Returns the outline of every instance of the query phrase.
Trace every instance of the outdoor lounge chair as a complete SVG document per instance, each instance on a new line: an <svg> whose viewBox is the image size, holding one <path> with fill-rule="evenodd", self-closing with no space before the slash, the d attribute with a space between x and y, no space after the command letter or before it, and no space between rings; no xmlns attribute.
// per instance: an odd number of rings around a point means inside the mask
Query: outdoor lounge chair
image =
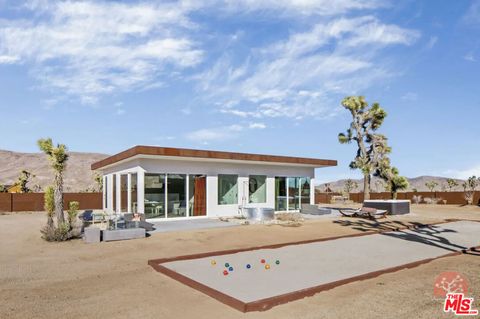
<svg viewBox="0 0 480 319"><path fill-rule="evenodd" d="M380 210L373 208L366 207L362 207L362 208L354 210L343 210L339 209L340 214L345 217L357 217L366 218L374 220L380 218L385 218L389 211L385 210Z"/></svg>
<svg viewBox="0 0 480 319"><path fill-rule="evenodd" d="M93 219L92 213L93 215L93 210L86 210L81 214L81 218L83 222L91 223Z"/></svg>

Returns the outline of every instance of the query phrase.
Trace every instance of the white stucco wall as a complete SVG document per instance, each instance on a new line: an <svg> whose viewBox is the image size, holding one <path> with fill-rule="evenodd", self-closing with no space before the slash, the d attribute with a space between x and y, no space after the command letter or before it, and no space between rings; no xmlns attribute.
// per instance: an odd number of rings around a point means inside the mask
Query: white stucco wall
<svg viewBox="0 0 480 319"><path fill-rule="evenodd" d="M250 204L259 207L275 207L275 176L288 177L311 177L311 203L313 203L314 193L313 179L314 177L314 168L302 166L291 166L283 165L250 163L246 162L236 163L231 163L216 161L193 160L177 159L163 159L141 158L135 159L107 168L102 172L107 176L109 184L108 191L109 193L108 198L112 203L109 208L113 207L113 174L122 174L134 172L138 174L138 211L143 213L143 208L144 180L144 173L156 173L163 174L167 173L188 174L202 174L207 176L207 217L232 216L239 214L239 206L242 205L242 199L245 198L248 207L248 187L249 175L263 175L267 176L266 183L266 203ZM238 175L238 203L231 205L218 205L218 174L233 174ZM120 195L119 188L119 181L117 184L117 194ZM120 199L117 195L117 203L120 203Z"/></svg>

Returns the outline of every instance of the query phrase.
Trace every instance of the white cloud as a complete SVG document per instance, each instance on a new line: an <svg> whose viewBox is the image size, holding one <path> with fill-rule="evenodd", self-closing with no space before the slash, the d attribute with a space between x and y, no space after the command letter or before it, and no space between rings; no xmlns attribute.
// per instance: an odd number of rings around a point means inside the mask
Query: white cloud
<svg viewBox="0 0 480 319"><path fill-rule="evenodd" d="M470 52L466 54L463 58L468 61L471 62L475 62L477 61L475 57L472 52Z"/></svg>
<svg viewBox="0 0 480 319"><path fill-rule="evenodd" d="M307 31L292 33L289 38L263 48L254 48L244 62L238 65L226 54L221 58L208 70L196 77L199 89L204 96L220 105L220 112L241 117L286 117L298 119L309 117L326 118L334 115L339 111L338 104L339 96L359 93L380 79L390 76L389 68L382 63L378 53L383 47L391 45L410 45L421 35L416 31L382 23L371 15L357 18L340 18L318 23Z"/></svg>
<svg viewBox="0 0 480 319"><path fill-rule="evenodd" d="M454 178L462 179L465 180L472 176L475 176L480 177L480 164L469 168L468 168L461 170L448 170L444 171L442 175Z"/></svg>
<svg viewBox="0 0 480 319"><path fill-rule="evenodd" d="M263 123L250 123L249 126L250 129L265 129L267 126Z"/></svg>
<svg viewBox="0 0 480 319"><path fill-rule="evenodd" d="M95 103L101 94L145 88L157 82L156 78L160 75L167 77L170 71L194 66L202 60L203 53L188 35L188 31L195 26L187 19L188 8L177 3L152 4L144 3L127 4L123 3L85 1L81 2L31 1L27 8L36 13L31 21L15 20L0 24L0 63L26 62L33 66L33 74L48 89L52 88L67 94L79 96L86 103Z"/></svg>
<svg viewBox="0 0 480 319"><path fill-rule="evenodd" d="M472 25L475 25L480 24L480 0L474 0L476 1L472 1L472 2L462 19L464 23Z"/></svg>
<svg viewBox="0 0 480 319"><path fill-rule="evenodd" d="M16 63L20 60L18 56L4 55L0 55L0 64L11 64Z"/></svg>
<svg viewBox="0 0 480 319"><path fill-rule="evenodd" d="M408 92L404 94L401 98L404 100L414 102L412 101L417 101L418 99L418 94L413 92Z"/></svg>
<svg viewBox="0 0 480 319"><path fill-rule="evenodd" d="M201 129L187 133L185 136L188 140L205 144L216 141L222 141L237 138L243 133L249 130L253 130L264 129L267 127L264 123L260 123L252 122L247 125L233 124L233 125Z"/></svg>
<svg viewBox="0 0 480 319"><path fill-rule="evenodd" d="M352 10L370 9L385 5L386 1L372 0L297 0L223 0L222 2L226 5L227 9L235 12L262 11L271 10L280 11L287 15L295 14L308 15L327 15L342 14Z"/></svg>
<svg viewBox="0 0 480 319"><path fill-rule="evenodd" d="M117 115L123 115L127 112L123 109L118 109L116 112Z"/></svg>
<svg viewBox="0 0 480 319"><path fill-rule="evenodd" d="M431 36L427 43L425 47L427 48L425 49L431 49L435 46L438 41L438 37L436 36Z"/></svg>

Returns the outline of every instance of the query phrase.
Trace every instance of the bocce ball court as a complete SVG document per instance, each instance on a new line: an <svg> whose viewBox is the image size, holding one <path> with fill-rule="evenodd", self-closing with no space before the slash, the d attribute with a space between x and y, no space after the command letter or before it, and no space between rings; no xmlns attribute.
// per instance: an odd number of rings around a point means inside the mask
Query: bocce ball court
<svg viewBox="0 0 480 319"><path fill-rule="evenodd" d="M365 233L339 237L235 250L214 252L169 258L150 260L148 264L158 271L188 286L198 290L238 310L245 312L267 310L274 306L298 299L351 282L375 277L381 274L414 267L438 258L455 255L480 246L480 222L472 221L453 221L434 225L381 233Z"/></svg>

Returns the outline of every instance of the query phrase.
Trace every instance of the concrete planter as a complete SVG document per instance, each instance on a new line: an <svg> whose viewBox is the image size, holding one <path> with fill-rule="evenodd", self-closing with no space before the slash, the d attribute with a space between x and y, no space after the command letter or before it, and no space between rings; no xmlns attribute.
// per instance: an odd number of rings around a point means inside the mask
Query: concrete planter
<svg viewBox="0 0 480 319"><path fill-rule="evenodd" d="M103 241L109 241L124 240L141 238L145 238L146 234L146 233L145 229L141 228L130 228L126 229L106 230L103 231Z"/></svg>
<svg viewBox="0 0 480 319"><path fill-rule="evenodd" d="M84 229L84 234L83 239L85 243L99 243L101 239L101 231L99 228L95 227L88 227Z"/></svg>
<svg viewBox="0 0 480 319"><path fill-rule="evenodd" d="M365 200L363 204L364 207L377 208L375 209L387 210L391 215L395 215L410 214L410 200Z"/></svg>

